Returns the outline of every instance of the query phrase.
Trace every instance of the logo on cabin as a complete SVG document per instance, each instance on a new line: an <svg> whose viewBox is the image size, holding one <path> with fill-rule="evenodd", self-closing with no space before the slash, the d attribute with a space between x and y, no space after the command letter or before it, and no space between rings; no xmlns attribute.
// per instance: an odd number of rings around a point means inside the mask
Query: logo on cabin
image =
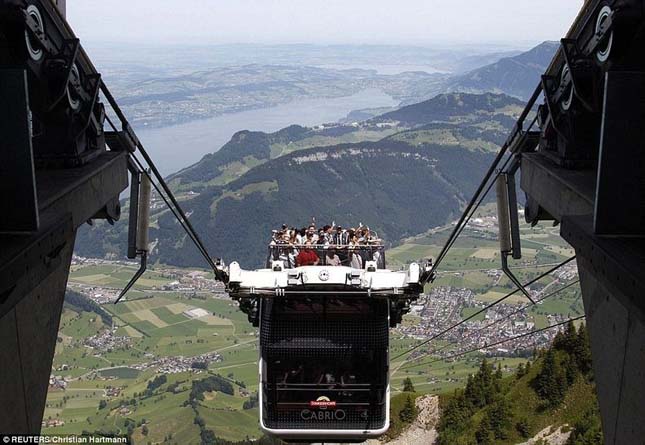
<svg viewBox="0 0 645 445"><path fill-rule="evenodd" d="M319 279L322 281L327 281L329 278L329 271L325 269L324 269L319 272Z"/></svg>
<svg viewBox="0 0 645 445"><path fill-rule="evenodd" d="M328 397L324 396L320 396L314 401L310 401L309 404L310 407L314 407L322 409L325 409L329 407L333 407L337 406L335 401L331 401Z"/></svg>

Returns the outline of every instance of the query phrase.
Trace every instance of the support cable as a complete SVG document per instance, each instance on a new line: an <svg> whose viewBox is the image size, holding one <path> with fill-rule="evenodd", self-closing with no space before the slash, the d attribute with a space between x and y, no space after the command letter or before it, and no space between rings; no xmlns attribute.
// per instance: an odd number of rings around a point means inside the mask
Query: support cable
<svg viewBox="0 0 645 445"><path fill-rule="evenodd" d="M485 326L479 327L481 328L474 329L472 333L476 333L493 326L504 321L534 305L533 303L529 303L512 312L504 317L493 321ZM543 297L535 300L535 304L539 303L558 294L576 284L579 283L579 279L577 279L556 290L551 292ZM443 346L430 352L423 353L423 355L432 355L454 346L454 342ZM415 357L414 361L417 360L423 356ZM407 367L401 368L406 369Z"/></svg>
<svg viewBox="0 0 645 445"><path fill-rule="evenodd" d="M214 267L214 264L211 259L207 252L199 243L194 237L192 233L181 218L177 212L170 203L159 187L152 178L149 172L145 169L143 167L142 163L134 155L132 157L144 174L149 178L151 183L170 211L171 211L175 218L182 227L186 233L193 242L196 247L211 267Z"/></svg>
<svg viewBox="0 0 645 445"><path fill-rule="evenodd" d="M422 346L429 343L442 336L473 318L505 300L519 291L519 289L515 289L515 290L498 299L476 312L462 320L441 331L440 333L434 335L430 338L420 343L397 355L390 360L393 361L412 352ZM537 277L524 284L524 287L527 287L543 278L576 258L574 255L566 260L560 263L552 268L541 274Z"/></svg>
<svg viewBox="0 0 645 445"><path fill-rule="evenodd" d="M143 173L149 178L153 186L168 208L171 212L214 272L217 279L223 280L221 272L217 269L216 265L205 246L172 192L159 172L156 166L144 148L140 141L136 140L136 145L148 166L152 172L152 176L143 165L141 161L132 152L131 157L135 162ZM118 132L117 128L106 113L106 119L113 131ZM124 118L112 103L112 107L123 122ZM153 180L153 175L157 181Z"/></svg>
<svg viewBox="0 0 645 445"><path fill-rule="evenodd" d="M453 232L444 246L445 254L441 255L440 253L433 266L437 266L447 254L463 231L492 188L495 185L496 181L500 174L506 167L511 159L509 156L502 167L500 168L492 179L488 186L468 215L464 218L463 223L458 229ZM436 267L432 270L436 269Z"/></svg>
<svg viewBox="0 0 645 445"><path fill-rule="evenodd" d="M496 171L497 167L504 157L508 149L519 135L523 132L531 129L537 120L537 114L530 123L526 130L523 129L523 123L531 110L541 91L541 87L537 87L519 118L514 129L511 134L500 149L473 196L464 210L460 218L444 246L433 263L432 267L427 277L433 277L439 265L443 260L454 243L465 227L492 187L500 173L505 169L511 157L507 158L502 168ZM495 176L485 191L486 184L491 178L495 173Z"/></svg>
<svg viewBox="0 0 645 445"><path fill-rule="evenodd" d="M187 228L192 234L194 238L194 242L199 245L204 254L205 259L212 268L217 278L220 279L221 273L216 267L215 263L208 253L206 248L190 221L176 199L155 165L141 143L139 141L138 146L139 150L149 166L157 180L166 193L168 197L175 207L177 211L186 224Z"/></svg>
<svg viewBox="0 0 645 445"><path fill-rule="evenodd" d="M538 329L502 340L480 347L469 349L469 350L453 354L446 357L434 359L429 362L409 365L401 369L403 370L424 365L429 365L433 363L454 359L483 349L492 347L515 340L549 330L566 324L575 321L585 318L582 314L581 316L570 318L564 321Z"/></svg>

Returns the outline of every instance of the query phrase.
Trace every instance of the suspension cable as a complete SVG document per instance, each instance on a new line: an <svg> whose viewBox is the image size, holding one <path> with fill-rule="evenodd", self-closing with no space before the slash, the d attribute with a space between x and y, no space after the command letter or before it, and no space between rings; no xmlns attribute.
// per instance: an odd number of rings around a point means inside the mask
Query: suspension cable
<svg viewBox="0 0 645 445"><path fill-rule="evenodd" d="M454 324L420 343L397 355L390 360L393 361L412 352L420 347L433 341L473 318L505 300L519 291L519 289L516 289L502 297L462 320ZM575 259L575 256L573 256L562 262L531 280L522 286L527 287L541 279Z"/></svg>
<svg viewBox="0 0 645 445"><path fill-rule="evenodd" d="M525 310L533 305L533 303L529 303L499 319L493 321L486 325L473 330L471 334L476 333L500 323ZM579 278L569 283L535 301L535 304L537 304L559 294L563 291L578 283L579 283ZM416 360L424 356L436 354L455 345L451 343L438 348L430 352L426 352L421 356L413 358ZM406 367L401 368L406 370Z"/></svg>
<svg viewBox="0 0 645 445"><path fill-rule="evenodd" d="M541 91L541 87L539 85L534 91L526 106L517 121L515 127L500 149L481 182L462 214L451 234L435 260L427 277L432 277L452 246L463 230L477 209L490 191L500 173L505 169L511 157L507 158L502 168L498 170L495 176L484 192L484 188L495 172L497 167L512 144L517 136L524 131L523 126L524 121L531 110ZM530 123L526 131L530 130L537 120L537 114Z"/></svg>
<svg viewBox="0 0 645 445"><path fill-rule="evenodd" d="M213 271L217 279L222 280L222 275L193 226L152 160L140 141L136 139L135 143L140 152L151 171L152 176L144 167L139 159L138 159L133 152L130 156L136 163L141 170L149 179L157 192L191 240ZM122 125L127 123L117 107L110 101L112 107L122 121ZM117 128L106 113L105 119L113 130L113 131L118 132ZM155 178L157 182L152 179Z"/></svg>
<svg viewBox="0 0 645 445"><path fill-rule="evenodd" d="M475 206L471 210L463 220L462 224L457 226L456 228L450 236L444 247L438 256L436 261L434 262L432 271L434 271L438 265L444 258L452 247L465 228L492 188L500 174L506 167L511 158L509 155L502 167L498 170L493 179L479 199ZM430 276L432 276L431 272Z"/></svg>
<svg viewBox="0 0 645 445"><path fill-rule="evenodd" d="M567 324L567 323L579 320L585 318L584 314L576 317L567 319L567 320L551 325L525 333L502 340L480 347L473 348L462 352L457 353L441 358L434 359L425 363L412 364L400 369L404 370L425 365L429 365L433 363L449 360L488 348L532 335Z"/></svg>
<svg viewBox="0 0 645 445"><path fill-rule="evenodd" d="M174 208L163 193L150 174L143 166L139 159L132 155L132 157L142 171L149 179L154 188L166 205L167 207L172 213L177 221L181 226L210 266L214 268L215 264L201 244L195 239L192 233Z"/></svg>

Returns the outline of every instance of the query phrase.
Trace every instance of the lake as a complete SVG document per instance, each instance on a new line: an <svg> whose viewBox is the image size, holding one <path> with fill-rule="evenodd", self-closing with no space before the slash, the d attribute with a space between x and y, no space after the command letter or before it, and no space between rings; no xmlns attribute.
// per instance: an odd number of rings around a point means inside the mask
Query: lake
<svg viewBox="0 0 645 445"><path fill-rule="evenodd" d="M354 110L369 108L398 106L398 101L378 89L366 89L354 95L336 98L316 98L299 100L273 107L220 115L215 117L167 127L151 129L137 129L137 134L163 175L175 172L200 160L205 154L217 151L228 141L235 132L242 130L250 130L272 132L293 124L309 126L338 121Z"/></svg>

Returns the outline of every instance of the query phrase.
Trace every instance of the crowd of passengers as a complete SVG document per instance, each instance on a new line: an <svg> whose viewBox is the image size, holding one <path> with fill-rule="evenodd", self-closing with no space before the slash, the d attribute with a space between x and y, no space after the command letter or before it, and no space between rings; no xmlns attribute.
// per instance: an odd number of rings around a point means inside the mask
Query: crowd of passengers
<svg viewBox="0 0 645 445"><path fill-rule="evenodd" d="M345 229L333 223L325 225L321 228L317 229L314 221L308 227L298 228L283 225L280 230L273 230L271 246L276 246L277 259L283 261L288 268L323 264L331 266L338 266L345 265L354 268L362 269L367 261L376 261L381 268L381 253L378 247L382 246L382 242L373 231L361 224L356 228ZM364 247L372 245L373 249ZM325 257L320 258L319 253Z"/></svg>
<svg viewBox="0 0 645 445"><path fill-rule="evenodd" d="M285 372L283 375L280 383L285 384L334 384L347 385L357 383L357 377L354 369L344 369L336 375L336 370L318 367L306 372L302 364L296 368Z"/></svg>

